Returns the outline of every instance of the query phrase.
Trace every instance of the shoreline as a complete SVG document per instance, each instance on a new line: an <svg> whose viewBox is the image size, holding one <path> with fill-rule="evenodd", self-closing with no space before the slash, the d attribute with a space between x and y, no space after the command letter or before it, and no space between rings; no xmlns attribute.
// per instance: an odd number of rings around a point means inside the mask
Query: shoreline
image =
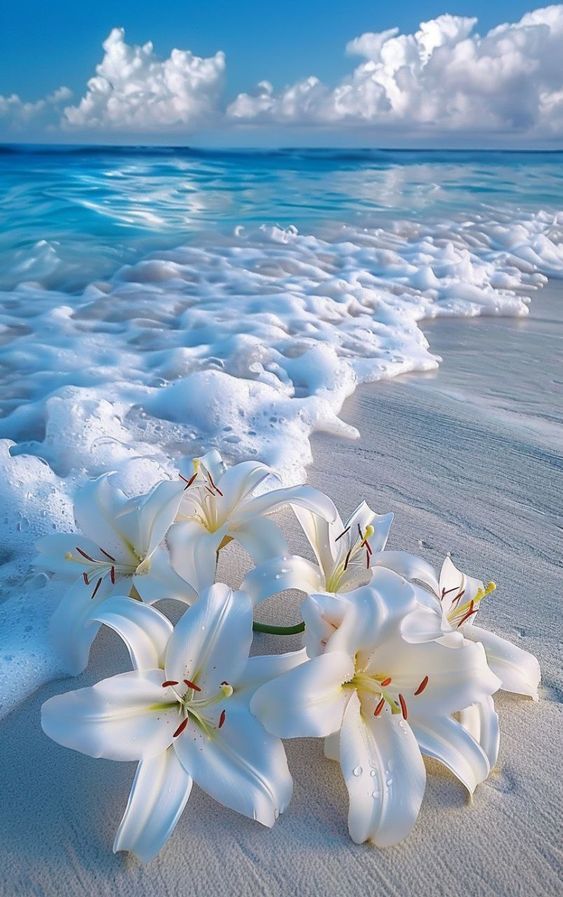
<svg viewBox="0 0 563 897"><path fill-rule="evenodd" d="M555 402L561 378L556 362L555 341L563 336L563 282L554 282L534 296L528 318L439 319L422 324L432 350L444 358L437 372L409 375L359 388L344 406L344 419L361 430L358 442L318 433L311 442L315 461L307 481L329 493L345 516L364 497L377 512L395 511L390 547L414 551L439 564L447 551L469 573L495 579L500 587L481 612L480 622L538 655L543 675L540 704L503 694L495 700L501 717L501 753L497 769L477 791L470 807L461 784L435 763L427 763L431 773L419 821L407 842L383 851L350 842L346 826L347 797L338 767L323 757L320 741L304 740L286 743L295 785L293 804L271 832L217 805L195 788L171 842L148 867L111 852L112 837L124 808L134 765L89 759L50 742L39 728L39 706L49 695L79 687L123 669L126 655L114 634L106 632L95 643L90 668L80 678L45 684L3 719L0 736L4 759L0 774L5 810L0 823L6 871L0 889L2 897L36 894L59 897L61 893L164 897L189 890L193 895L308 895L377 893L380 897L495 894L500 897L552 897L558 886L556 848L560 780L556 744L563 690L558 665L560 530L558 500L563 484L563 460L556 448L557 434L563 434L563 410ZM299 644L297 638L267 641L269 651L290 650ZM277 619L295 619L295 601L287 601ZM276 609L264 606L267 617Z"/></svg>

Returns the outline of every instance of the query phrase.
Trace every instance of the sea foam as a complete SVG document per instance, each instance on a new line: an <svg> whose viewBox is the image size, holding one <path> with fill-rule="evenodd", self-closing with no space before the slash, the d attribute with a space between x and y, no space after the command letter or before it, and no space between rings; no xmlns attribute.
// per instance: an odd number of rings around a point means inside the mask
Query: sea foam
<svg viewBox="0 0 563 897"><path fill-rule="evenodd" d="M197 456L215 445L232 462L254 456L272 465L287 484L303 481L311 458L310 435L320 429L350 438L358 432L339 418L343 402L361 384L438 366L419 323L436 316L526 315L531 292L563 272L562 215L548 212L513 214L483 208L469 216L431 222L404 220L386 228L328 227L322 236L277 226L237 227L232 235L207 235L172 250L159 250L120 268L111 280L93 282L78 295L50 289L35 281L23 281L4 295L0 327L0 358L3 374L0 427L1 551L5 562L0 573L0 630L4 633L0 659L0 715L41 682L59 673L48 642L47 621L60 595L58 585L29 570L35 540L44 533L72 528L72 495L81 481L113 469L126 492L144 492L158 477L176 477L181 458Z"/></svg>

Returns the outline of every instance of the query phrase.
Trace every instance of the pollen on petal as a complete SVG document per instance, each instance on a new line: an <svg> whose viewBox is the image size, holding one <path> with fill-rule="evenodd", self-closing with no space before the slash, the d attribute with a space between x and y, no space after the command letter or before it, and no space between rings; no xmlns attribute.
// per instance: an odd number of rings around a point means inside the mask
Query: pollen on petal
<svg viewBox="0 0 563 897"><path fill-rule="evenodd" d="M186 717L180 724L176 730L173 734L174 738L178 737L185 729L188 724L189 718L190 717Z"/></svg>

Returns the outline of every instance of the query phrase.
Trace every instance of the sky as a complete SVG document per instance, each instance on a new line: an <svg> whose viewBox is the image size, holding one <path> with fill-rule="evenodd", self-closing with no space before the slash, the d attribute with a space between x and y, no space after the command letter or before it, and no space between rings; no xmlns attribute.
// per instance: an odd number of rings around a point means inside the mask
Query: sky
<svg viewBox="0 0 563 897"><path fill-rule="evenodd" d="M563 5L539 8L518 0L456 0L379 2L362 0L290 0L278 5L256 0L151 3L140 0L99 0L94 4L30 0L2 5L0 18L0 142L126 143L131 142L237 145L399 145L554 147L563 146Z"/></svg>

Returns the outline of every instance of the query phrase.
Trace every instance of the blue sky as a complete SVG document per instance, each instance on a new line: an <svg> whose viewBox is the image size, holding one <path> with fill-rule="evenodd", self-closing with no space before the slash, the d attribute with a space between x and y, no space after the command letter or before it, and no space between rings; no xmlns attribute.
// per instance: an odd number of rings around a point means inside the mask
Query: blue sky
<svg viewBox="0 0 563 897"><path fill-rule="evenodd" d="M336 80L350 68L343 48L347 41L365 32L380 31L396 26L403 32L415 31L420 21L433 18L443 13L477 17L482 32L504 21L514 21L535 5L528 0L482 0L422 2L407 0L392 3L363 0L288 0L278 3L261 0L194 0L154 2L98 0L94 3L75 3L68 0L27 0L19 3L12 1L0 5L0 94L17 93L30 101L64 84L79 93L100 59L100 45L113 26L124 26L129 41L139 44L151 39L162 56L175 47L188 48L202 56L208 56L221 49L226 52L229 65L228 94L234 95L267 76L278 88L314 73L326 81Z"/></svg>
<svg viewBox="0 0 563 897"><path fill-rule="evenodd" d="M382 3L363 0L295 0L271 5L255 0L156 3L100 0L93 4L30 0L0 7L0 140L128 141L147 137L152 142L180 142L187 137L225 143L319 143L344 142L368 144L455 143L471 142L528 145L551 144L563 135L563 102L557 96L563 84L563 6L553 6L519 22L536 5L518 0L483 0ZM505 21L512 24L501 39L486 33ZM86 85L101 64L101 78L92 91ZM421 37L419 22L436 20ZM169 54L176 48L190 53L180 57ZM392 27L398 32L378 37Z"/></svg>

